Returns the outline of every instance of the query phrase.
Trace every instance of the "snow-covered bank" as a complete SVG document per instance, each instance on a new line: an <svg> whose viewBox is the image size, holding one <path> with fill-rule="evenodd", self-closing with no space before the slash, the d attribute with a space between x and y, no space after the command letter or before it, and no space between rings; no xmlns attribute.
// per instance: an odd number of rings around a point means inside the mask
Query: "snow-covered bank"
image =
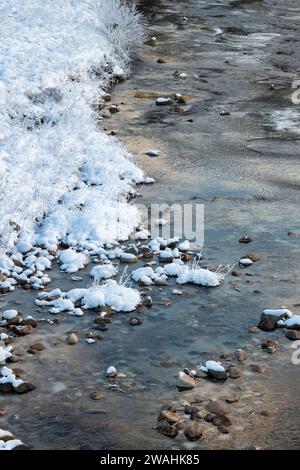
<svg viewBox="0 0 300 470"><path fill-rule="evenodd" d="M120 0L79 0L75 2L68 0L45 1L37 0L6 0L0 6L1 22L0 27L1 49L0 74L0 239L2 251L12 246L18 236L34 244L44 244L47 248L55 249L61 240L72 246L86 247L91 244L98 246L103 243L125 238L138 222L139 216L137 209L127 203L127 194L133 191L132 184L142 182L145 177L132 161L131 157L115 138L106 135L97 127L98 111L107 87L115 78L127 75L129 66L129 52L141 41L142 35L139 18L134 9L127 6Z"/></svg>

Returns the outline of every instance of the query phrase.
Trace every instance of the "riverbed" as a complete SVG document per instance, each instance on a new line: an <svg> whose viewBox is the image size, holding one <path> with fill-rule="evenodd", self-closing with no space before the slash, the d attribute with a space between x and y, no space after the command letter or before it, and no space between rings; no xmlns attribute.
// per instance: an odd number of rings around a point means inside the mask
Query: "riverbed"
<svg viewBox="0 0 300 470"><path fill-rule="evenodd" d="M156 36L159 44L154 47L145 45L133 63L132 76L112 90L112 103L118 106L120 112L104 118L101 124L109 132L114 131L135 157L140 167L157 182L139 188L140 195L135 202L147 205L155 203L182 204L196 202L204 205L205 215L203 258L209 266L233 265L249 251L259 253L260 260L237 277L228 274L220 287L213 289L183 285L183 294L174 296L175 281L164 287L154 287L149 291L155 304L150 309L143 307L138 313L144 321L140 326L132 326L127 322L136 313L114 315L102 340L87 345L84 338L94 328L92 313L79 319L60 313L59 324L40 323L35 334L18 340L16 346L26 378L38 388L25 396L0 396L0 405L8 414L1 419L1 427L10 430L31 449L113 449L206 448L299 448L299 376L297 367L291 363L291 342L280 332L255 335L248 332L249 327L257 324L262 309L285 305L299 315L299 240L300 234L299 211L299 110L291 101L291 84L297 77L298 40L296 36L300 9L295 1L281 2L223 1L218 2L153 0L139 3L145 15L147 39ZM176 374L185 367L192 368L223 352L231 353L238 348L244 348L252 361L264 364L268 371L261 375L252 373L246 363L244 377L239 385L199 384L196 393L211 399L241 387L234 430L229 435L213 434L192 444L181 436L174 440L160 434L154 429L161 406L171 402L184 403L191 395L176 391ZM16 308L39 319L50 316L33 305L36 293L18 289L7 297L7 308ZM64 290L88 285L90 267L79 272L81 282L75 282L56 268L52 272L52 288L59 287ZM177 92L188 97L187 104L179 112L168 106L156 106L155 97L171 95ZM278 351L272 357L261 351L261 340L272 337L279 341ZM105 370L113 364L123 376L111 387L105 376ZM28 344L41 340L46 348L40 354L32 356L27 353ZM74 346L66 345L66 334L74 329L81 340ZM239 243L239 238L246 235L254 239L250 247ZM97 390L104 396L101 400L91 400L90 395ZM150 149L159 150L159 157L150 157L145 154ZM182 79L176 72L187 74Z"/></svg>

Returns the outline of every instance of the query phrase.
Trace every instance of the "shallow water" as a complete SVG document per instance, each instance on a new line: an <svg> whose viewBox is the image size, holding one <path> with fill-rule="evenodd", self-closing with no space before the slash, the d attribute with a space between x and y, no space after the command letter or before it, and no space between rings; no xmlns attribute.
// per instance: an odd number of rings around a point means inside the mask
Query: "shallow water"
<svg viewBox="0 0 300 470"><path fill-rule="evenodd" d="M280 332L256 337L248 333L248 328L256 324L262 309L285 305L300 314L299 237L288 237L287 231L300 232L298 195L299 181L298 136L276 128L271 118L273 111L291 108L290 85L295 73L298 41L294 36L296 24L291 18L296 12L297 2L228 2L152 0L139 3L147 16L149 37L156 35L162 44L157 48L144 47L134 65L132 77L114 90L112 102L120 104L121 112L104 121L104 126L118 131L118 136L136 156L141 167L158 182L154 185L142 186L138 203L196 201L205 205L205 240L203 263L214 266L232 264L249 251L259 253L262 260L244 271L241 279L228 276L219 288L180 287L184 293L181 297L172 295L175 281L165 288L154 287L150 293L155 303L167 298L171 305L154 304L151 309L143 308L139 313L114 315L103 340L89 346L84 340L86 334L93 330L93 313L86 313L82 319L60 314L60 325L39 324L37 332L15 343L16 351L23 355L17 367L24 369L26 379L37 385L37 389L25 396L0 396L0 407L7 410L8 416L1 419L1 427L12 431L30 447L41 449L174 448L187 447L187 441L178 439L174 441L160 435L153 429L160 406L176 397L175 377L179 369L196 365L222 352L245 346L258 360L268 363L268 374L264 377L244 379L244 394L249 393L255 407L253 385L264 387L265 396L279 411L273 432L270 425L259 432L249 417L247 431L229 440L199 441L195 447L239 447L256 444L264 447L299 448L299 419L298 415L300 382L296 367L290 363L290 344ZM177 92L191 96L191 110L186 113L172 113L168 107L157 108L153 99L135 98L137 89L166 94ZM17 290L7 297L8 305L37 318L50 317L34 307L35 292ZM78 273L84 280L76 283L57 269L53 270L51 287L65 290L89 284L89 269ZM260 339L266 337L279 338L279 352L270 358L260 352ZM108 389L105 371L112 364L127 376L118 380L119 390ZM46 350L34 357L26 353L28 345L39 340L45 344ZM74 346L66 346L66 334L72 327L78 331L80 342ZM237 26L248 35L216 34L216 28L224 29ZM128 324L128 318L142 315L143 325L133 327ZM246 233L255 239L250 245L240 245L237 240ZM160 149L159 158L149 158L144 154L150 148ZM97 389L105 396L99 401L92 401L88 396ZM176 79L173 74L177 70L187 72L187 80ZM156 64L159 56L167 56L167 64ZM217 393L212 389L203 387L203 393ZM230 111L230 116L219 116L222 110ZM275 91L270 90L270 83L275 83Z"/></svg>

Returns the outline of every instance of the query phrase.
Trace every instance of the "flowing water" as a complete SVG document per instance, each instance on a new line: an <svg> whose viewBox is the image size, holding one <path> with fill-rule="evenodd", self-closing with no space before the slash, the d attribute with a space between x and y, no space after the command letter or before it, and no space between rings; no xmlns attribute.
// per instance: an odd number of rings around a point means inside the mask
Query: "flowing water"
<svg viewBox="0 0 300 470"><path fill-rule="evenodd" d="M241 421L246 425L231 437L219 438L212 442L204 439L192 445L197 448L226 447L239 448L254 444L267 448L299 448L299 368L290 362L291 344L281 332L256 336L248 333L248 328L256 324L262 309L285 305L300 314L299 261L300 246L299 199L300 178L298 107L291 102L291 84L297 77L299 53L298 22L300 10L296 1L188 1L154 0L138 2L145 15L147 35L157 37L161 44L157 47L145 46L134 63L132 76L113 90L113 102L119 105L121 111L103 122L105 128L118 131L118 136L135 155L139 164L157 183L141 187L138 202L148 205L152 203L202 203L205 209L205 233L204 260L207 265L232 264L249 251L258 252L262 260L244 271L241 278L227 276L223 285L215 289L183 286L183 296L172 296L175 280L167 287L151 289L154 307L140 309L143 325L132 327L127 320L137 314L119 314L114 316L102 340L90 345L84 341L85 335L94 329L92 312L79 319L61 313L59 325L40 324L36 333L17 342L15 348L22 355L20 365L27 379L37 386L36 390L24 396L0 396L0 407L9 413L0 422L2 428L10 429L31 448L46 449L60 448L89 449L179 448L188 446L186 439L169 440L153 429L161 405L175 399L184 401L184 394L176 395L175 376L184 367L192 367L222 352L244 347L258 360L267 364L268 372L264 377L248 374L243 384L245 397L247 392L255 408L254 393L263 395L261 406L271 403L277 412L275 425L252 423L245 405L241 404ZM8 305L39 318L50 317L32 304L37 293L17 290L6 298ZM191 97L186 112L175 113L170 106L156 107L154 97L182 93ZM78 273L83 279L78 284L55 268L51 287L65 290L89 284L89 269ZM273 357L260 353L260 340L267 337L278 338L278 351ZM112 364L127 376L119 379L117 389L109 388L104 372ZM46 350L32 357L26 353L28 344L42 340ZM81 339L74 347L66 345L66 332L74 328ZM253 236L254 242L247 246L237 243L242 235ZM151 148L159 150L160 156L152 159L144 154ZM95 401L88 396L98 389L103 395L103 400ZM174 75L176 71L188 74L184 80ZM166 64L157 63L158 57L165 57ZM299 236L289 237L288 232L295 232Z"/></svg>

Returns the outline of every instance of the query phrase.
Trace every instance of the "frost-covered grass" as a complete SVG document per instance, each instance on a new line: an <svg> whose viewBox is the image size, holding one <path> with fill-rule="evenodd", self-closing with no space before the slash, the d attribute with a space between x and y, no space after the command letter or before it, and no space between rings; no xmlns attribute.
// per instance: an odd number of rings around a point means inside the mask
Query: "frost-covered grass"
<svg viewBox="0 0 300 470"><path fill-rule="evenodd" d="M54 250L60 240L66 239L70 246L83 245L93 242L99 245L104 242L125 238L139 219L137 208L126 203L126 194L132 191L132 183L144 181L143 173L135 166L126 150L113 138L104 134L97 126L98 109L107 86L118 77L128 75L130 51L142 40L142 30L138 14L121 0L55 0L6 0L0 4L0 35L1 45L0 78L0 240L2 251L6 251L15 241L18 234L23 240L43 244Z"/></svg>

